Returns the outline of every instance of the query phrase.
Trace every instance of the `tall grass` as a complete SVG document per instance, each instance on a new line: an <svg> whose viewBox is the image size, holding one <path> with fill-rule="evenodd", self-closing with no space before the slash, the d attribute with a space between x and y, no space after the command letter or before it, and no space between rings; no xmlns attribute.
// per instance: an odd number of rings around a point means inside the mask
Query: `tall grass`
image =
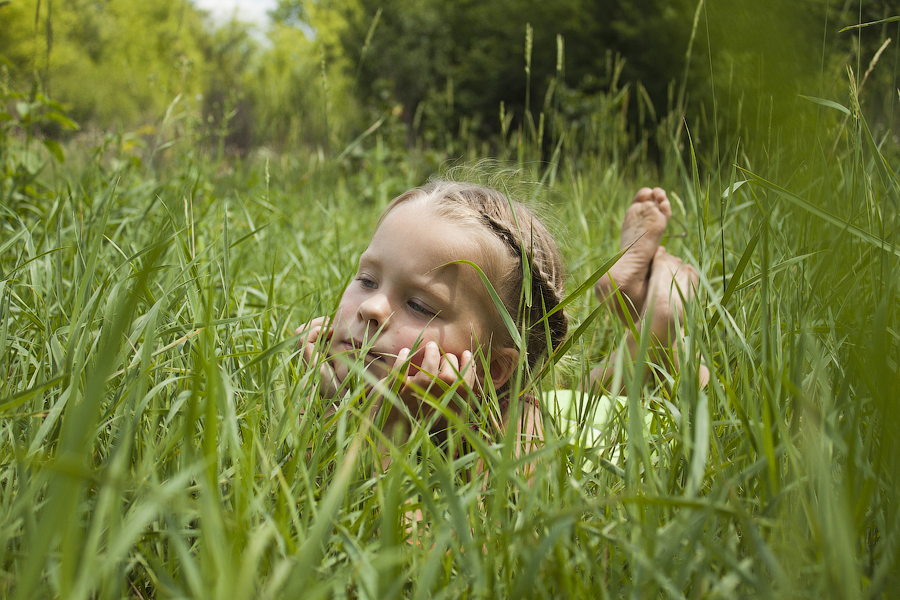
<svg viewBox="0 0 900 600"><path fill-rule="evenodd" d="M619 220L633 191L655 174L670 192L676 213L665 245L699 267L702 288L686 319L687 351L665 385L630 385L627 399L598 432L586 420L573 433L551 413L546 445L522 457L459 426L446 452L420 427L398 446L373 423L362 382L354 384L334 415L316 392L317 375L296 359L293 327L334 307L381 208L395 194L422 182L435 160L389 145L390 133L376 130L338 162L319 156L270 156L226 166L178 144L136 161L121 138L57 166L40 148L4 135L0 281L0 595L13 598L476 597L885 597L900 586L898 303L898 155L890 140L873 138L855 102L825 106L816 139L774 140L762 159L723 139L723 166L694 150L689 134L673 121L660 125L665 164L659 171L614 118L622 98L613 93L586 123L557 121L548 156L538 118L531 131L511 132L500 152L544 181L571 270L572 290L617 250ZM622 339L622 327L601 317L573 344L564 368L554 368L539 387L569 387ZM443 155L474 159L484 153L475 139L460 133ZM594 309L587 296L572 304L573 331ZM702 391L696 378L701 358L713 375ZM471 475L478 460L484 463L488 480ZM471 451L455 451L464 436ZM580 410L599 401L588 394Z"/></svg>

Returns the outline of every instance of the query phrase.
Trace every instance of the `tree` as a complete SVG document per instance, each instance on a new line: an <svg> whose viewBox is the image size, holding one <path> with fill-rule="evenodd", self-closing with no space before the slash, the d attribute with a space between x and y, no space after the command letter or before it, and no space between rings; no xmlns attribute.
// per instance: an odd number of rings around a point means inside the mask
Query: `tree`
<svg viewBox="0 0 900 600"><path fill-rule="evenodd" d="M189 3L178 0L146 0L138 4L127 0L74 0L64 3L42 3L32 0L11 3L0 8L0 51L12 65L13 85L24 87L36 71L54 96L67 104L73 117L80 121L106 127L115 123L130 124L145 119L157 119L177 94L192 98L203 91L201 46L208 33L201 14Z"/></svg>
<svg viewBox="0 0 900 600"><path fill-rule="evenodd" d="M473 117L481 122L485 133L499 129L498 112L501 103L520 120L527 107L539 113L550 85L563 85L594 93L612 84L607 67L610 55L625 54L628 78L643 80L656 106L666 106L668 82L680 75L690 32L692 12L688 1L642 0L636 4L607 0L561 0L551 3L538 0L335 0L304 3L300 0L282 0L276 13L293 22L302 19L332 44L331 53L345 57L349 75L354 78L356 95L365 104L378 106L393 102L401 104L407 121L426 103L436 114L438 105L452 105L453 115ZM532 30L530 53L530 75L526 75L526 27ZM558 35L565 46L560 63Z"/></svg>

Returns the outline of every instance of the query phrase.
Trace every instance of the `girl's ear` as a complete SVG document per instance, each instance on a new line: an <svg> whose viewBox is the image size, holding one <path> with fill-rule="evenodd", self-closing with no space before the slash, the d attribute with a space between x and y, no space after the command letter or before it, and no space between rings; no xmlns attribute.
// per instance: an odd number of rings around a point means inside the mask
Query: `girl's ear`
<svg viewBox="0 0 900 600"><path fill-rule="evenodd" d="M519 353L515 348L502 348L491 351L489 370L494 389L498 389L504 385L511 377L518 363Z"/></svg>

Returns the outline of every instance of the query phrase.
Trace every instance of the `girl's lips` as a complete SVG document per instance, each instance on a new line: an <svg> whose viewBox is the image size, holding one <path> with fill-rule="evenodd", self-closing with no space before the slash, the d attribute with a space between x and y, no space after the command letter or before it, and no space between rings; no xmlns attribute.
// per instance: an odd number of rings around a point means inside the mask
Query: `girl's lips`
<svg viewBox="0 0 900 600"><path fill-rule="evenodd" d="M359 354L363 346L363 344L352 339L348 341L343 341L339 343L340 350L352 354ZM364 358L368 361L382 360L391 355L373 349L369 349Z"/></svg>

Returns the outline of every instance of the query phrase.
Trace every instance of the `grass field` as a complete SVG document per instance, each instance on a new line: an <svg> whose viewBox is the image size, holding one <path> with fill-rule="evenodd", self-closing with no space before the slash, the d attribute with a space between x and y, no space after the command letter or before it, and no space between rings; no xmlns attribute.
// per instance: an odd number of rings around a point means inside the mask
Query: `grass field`
<svg viewBox="0 0 900 600"><path fill-rule="evenodd" d="M221 160L203 152L191 129L166 121L154 141L117 133L94 147L55 148L18 134L15 119L0 121L0 564L0 596L13 598L624 597L889 597L900 588L900 393L898 317L900 183L896 140L874 137L856 106L818 104L821 122L811 137L767 140L764 154L722 138L695 154L686 131L676 121L660 124L658 164L602 114L578 125L557 121L549 146L538 141L538 128L512 131L492 150L462 131L436 150L398 145L379 128L337 157L315 152ZM307 319L332 312L380 211L393 196L422 182L448 158L470 164L490 153L528 180L563 243L573 292L617 250L620 218L635 189L650 182L667 187L676 209L666 246L699 268L702 289L685 323L690 349L683 370L665 387L631 385L629 397L592 445L576 432L550 436L543 449L517 460L507 446L473 438L470 454L442 453L420 428L405 445L393 447L352 400L330 418L313 390L317 375L297 360L292 330ZM546 389L571 387L624 337L622 328L602 314L578 334L567 354L536 386ZM572 331L593 317L596 302L585 292L571 303ZM699 391L695 374L701 356L713 374L709 387ZM480 457L490 473L487 485L465 474ZM425 521L410 528L404 514L420 507ZM382 470L378 448L389 448L393 466ZM47 150L68 152L59 164ZM350 400L366 397L358 384Z"/></svg>

